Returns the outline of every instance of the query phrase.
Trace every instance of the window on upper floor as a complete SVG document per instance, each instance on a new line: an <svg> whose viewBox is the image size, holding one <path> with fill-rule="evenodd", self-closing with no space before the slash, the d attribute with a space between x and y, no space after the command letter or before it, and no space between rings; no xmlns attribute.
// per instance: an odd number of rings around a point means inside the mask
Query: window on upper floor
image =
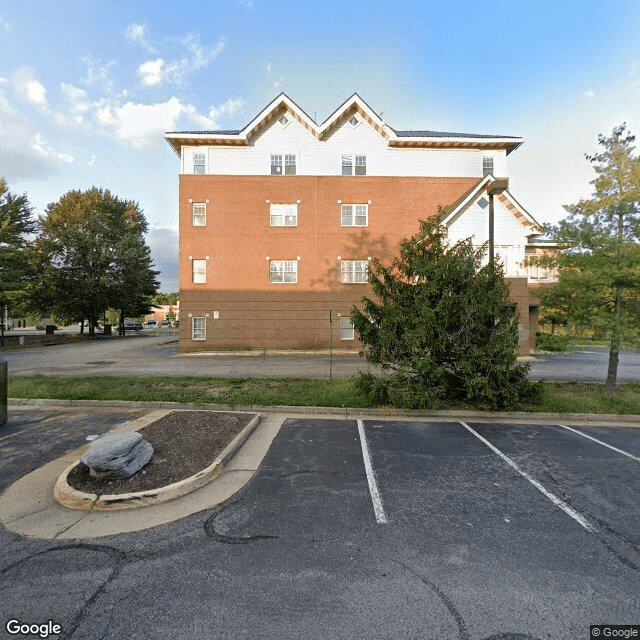
<svg viewBox="0 0 640 640"><path fill-rule="evenodd" d="M341 226L346 227L354 226L359 227L364 227L368 226L368 204L341 204Z"/></svg>
<svg viewBox="0 0 640 640"><path fill-rule="evenodd" d="M206 259L192 259L192 271L193 283L206 283L207 277L207 263Z"/></svg>
<svg viewBox="0 0 640 640"><path fill-rule="evenodd" d="M341 283L366 283L368 280L368 266L366 260L355 260L357 261L341 260Z"/></svg>
<svg viewBox="0 0 640 640"><path fill-rule="evenodd" d="M192 226L206 226L206 203L192 203Z"/></svg>
<svg viewBox="0 0 640 640"><path fill-rule="evenodd" d="M296 175L296 154L271 154L271 175Z"/></svg>
<svg viewBox="0 0 640 640"><path fill-rule="evenodd" d="M201 175L206 173L205 154L201 152L197 152L193 154L193 170L195 175Z"/></svg>
<svg viewBox="0 0 640 640"><path fill-rule="evenodd" d="M483 178L490 174L494 175L494 157L483 157L482 161L483 163Z"/></svg>
<svg viewBox="0 0 640 640"><path fill-rule="evenodd" d="M366 155L342 154L342 175L366 175Z"/></svg>
<svg viewBox="0 0 640 640"><path fill-rule="evenodd" d="M354 332L354 326L352 320L350 316L342 316L340 319L340 340L354 340L355 337Z"/></svg>
<svg viewBox="0 0 640 640"><path fill-rule="evenodd" d="M297 283L297 260L270 260L269 279L270 283L275 283L292 284Z"/></svg>
<svg viewBox="0 0 640 640"><path fill-rule="evenodd" d="M270 204L270 226L297 226L298 214L298 204Z"/></svg>
<svg viewBox="0 0 640 640"><path fill-rule="evenodd" d="M206 340L206 317L192 317L192 340Z"/></svg>

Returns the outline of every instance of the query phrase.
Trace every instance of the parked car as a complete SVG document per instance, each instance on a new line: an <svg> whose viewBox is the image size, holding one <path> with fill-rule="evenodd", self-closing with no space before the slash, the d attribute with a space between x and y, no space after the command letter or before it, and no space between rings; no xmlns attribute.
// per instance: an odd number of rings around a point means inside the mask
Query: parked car
<svg viewBox="0 0 640 640"><path fill-rule="evenodd" d="M145 323L147 326L154 327L158 325L158 322L154 319L150 319L152 320L147 320Z"/></svg>
<svg viewBox="0 0 640 640"><path fill-rule="evenodd" d="M166 320L163 320L160 326L163 327L171 327L171 323L170 321L165 319Z"/></svg>
<svg viewBox="0 0 640 640"><path fill-rule="evenodd" d="M134 330L135 331L141 331L143 330L143 326L142 324L131 319L126 319L125 317L124 324L124 328L125 332L128 331Z"/></svg>

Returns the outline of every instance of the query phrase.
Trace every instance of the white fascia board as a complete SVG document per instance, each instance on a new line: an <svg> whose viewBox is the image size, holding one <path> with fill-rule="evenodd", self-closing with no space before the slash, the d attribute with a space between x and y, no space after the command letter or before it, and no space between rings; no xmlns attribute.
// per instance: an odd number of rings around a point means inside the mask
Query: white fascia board
<svg viewBox="0 0 640 640"><path fill-rule="evenodd" d="M363 101L357 93L355 93L346 101L332 114L329 117L320 127L319 134L321 135L328 129L355 104L371 118L380 127L388 127L384 121Z"/></svg>
<svg viewBox="0 0 640 640"><path fill-rule="evenodd" d="M505 190L501 195L507 198L512 205L517 208L520 213L533 225L542 232L542 227L524 207L510 194L508 190Z"/></svg>
<svg viewBox="0 0 640 640"><path fill-rule="evenodd" d="M456 216L458 212L468 206L488 184L488 182L496 180L489 174L477 185L464 201L459 204L442 222L442 225L448 227L452 218Z"/></svg>

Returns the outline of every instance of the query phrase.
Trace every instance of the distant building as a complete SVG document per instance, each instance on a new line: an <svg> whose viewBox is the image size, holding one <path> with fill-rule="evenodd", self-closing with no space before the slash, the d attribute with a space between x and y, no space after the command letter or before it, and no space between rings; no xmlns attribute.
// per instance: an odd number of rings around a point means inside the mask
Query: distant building
<svg viewBox="0 0 640 640"><path fill-rule="evenodd" d="M387 261L397 254L400 241L418 231L420 219L428 219L444 209L443 218L451 240L472 236L479 245L488 240L488 190L498 178L508 178L508 156L524 142L520 137L393 129L355 93L320 125L286 95L282 93L241 130L168 132L164 136L180 158L179 216L180 252L181 349L185 351L244 348L324 348L359 349L350 318L350 309L371 292L367 282L367 264L374 257ZM527 353L535 335L537 301L529 295L531 281L525 259L536 247L529 242L543 230L508 190L494 197L496 254L503 260L520 316L521 353Z"/></svg>

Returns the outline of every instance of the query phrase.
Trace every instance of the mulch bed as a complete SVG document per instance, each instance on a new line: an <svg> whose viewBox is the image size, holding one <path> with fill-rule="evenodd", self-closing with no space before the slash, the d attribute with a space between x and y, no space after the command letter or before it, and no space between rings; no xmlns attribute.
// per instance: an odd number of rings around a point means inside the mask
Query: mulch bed
<svg viewBox="0 0 640 640"><path fill-rule="evenodd" d="M111 480L91 478L87 465L80 463L68 474L67 481L70 486L80 491L100 495L109 495L143 491L155 489L180 481L196 474L212 464L215 459L233 439L253 418L253 414L248 414L205 411L175 411L138 430L145 439L152 444L154 452L148 464L135 474L127 478Z"/></svg>

